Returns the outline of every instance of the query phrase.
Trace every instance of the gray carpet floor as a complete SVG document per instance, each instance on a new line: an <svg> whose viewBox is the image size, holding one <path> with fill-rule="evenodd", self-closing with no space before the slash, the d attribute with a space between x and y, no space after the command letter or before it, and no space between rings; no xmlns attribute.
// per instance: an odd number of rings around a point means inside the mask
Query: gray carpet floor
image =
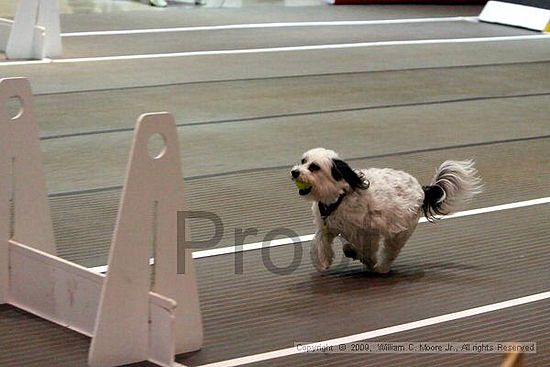
<svg viewBox="0 0 550 367"><path fill-rule="evenodd" d="M354 167L390 167L406 170L426 184L439 164L448 159L475 159L486 188L466 209L480 208L550 196L550 38L479 42L394 45L211 55L185 55L156 58L151 54L195 51L409 40L496 37L535 34L530 31L463 20L450 22L357 26L162 33L147 35L64 37L65 54L49 63L21 65L0 60L0 77L26 76L31 80L59 256L88 267L106 265L135 121L142 112L169 111L176 117L189 209L211 211L223 220L225 231L217 247L234 245L234 229L255 228L258 232L246 242L259 242L273 228L287 228L301 235L314 233L309 204L299 198L288 171L306 149L320 145L334 149ZM309 262L309 243L271 249L271 260L284 268L300 253L300 264L292 274L280 276L266 270L264 251L250 251L243 255L243 274L235 274L234 256L207 257L196 261L206 340L202 351L177 357L178 362L194 366L293 346L293 341L317 341L381 328L549 290L549 208L540 205L420 225L389 275L377 276L366 272L360 265L344 260L337 244L337 267L320 276ZM63 14L62 32L76 32L275 22L394 19L477 16L480 7L444 6L319 7L253 7L238 9L169 9L164 13L144 11L107 14ZM537 341L539 352L526 358L527 366L547 366L550 360L549 302L545 301L380 338L387 341L484 340ZM0 309L0 366L85 366L89 339L4 304ZM320 354L291 356L255 364L265 366L497 366L501 355L415 355ZM211 224L199 221L192 224L193 239L203 240L211 237ZM142 60L67 60L67 58L146 54Z"/></svg>

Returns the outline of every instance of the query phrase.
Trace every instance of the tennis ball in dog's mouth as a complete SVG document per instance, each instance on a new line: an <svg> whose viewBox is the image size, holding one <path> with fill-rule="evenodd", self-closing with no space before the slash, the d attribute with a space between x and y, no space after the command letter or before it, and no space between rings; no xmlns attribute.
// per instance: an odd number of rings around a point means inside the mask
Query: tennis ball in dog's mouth
<svg viewBox="0 0 550 367"><path fill-rule="evenodd" d="M296 180L295 182L294 180L296 187L300 190L305 190L311 188L312 186L311 184L301 181Z"/></svg>

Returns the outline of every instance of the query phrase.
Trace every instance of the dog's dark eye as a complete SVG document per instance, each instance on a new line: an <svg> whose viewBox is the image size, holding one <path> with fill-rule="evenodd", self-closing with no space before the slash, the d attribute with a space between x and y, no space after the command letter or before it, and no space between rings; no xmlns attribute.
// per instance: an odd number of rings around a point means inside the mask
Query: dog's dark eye
<svg viewBox="0 0 550 367"><path fill-rule="evenodd" d="M301 161L301 164L305 164L306 163L306 159L304 157Z"/></svg>
<svg viewBox="0 0 550 367"><path fill-rule="evenodd" d="M317 164L313 163L311 163L308 168L311 172L317 171L321 169L320 168Z"/></svg>

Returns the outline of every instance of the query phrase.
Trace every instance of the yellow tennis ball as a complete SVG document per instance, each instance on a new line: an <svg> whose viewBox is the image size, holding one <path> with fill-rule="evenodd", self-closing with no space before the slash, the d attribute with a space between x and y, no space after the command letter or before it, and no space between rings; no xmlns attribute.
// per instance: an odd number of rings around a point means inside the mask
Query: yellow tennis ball
<svg viewBox="0 0 550 367"><path fill-rule="evenodd" d="M306 189L311 188L312 185L308 183L296 180L295 183L296 187L301 190L302 190Z"/></svg>

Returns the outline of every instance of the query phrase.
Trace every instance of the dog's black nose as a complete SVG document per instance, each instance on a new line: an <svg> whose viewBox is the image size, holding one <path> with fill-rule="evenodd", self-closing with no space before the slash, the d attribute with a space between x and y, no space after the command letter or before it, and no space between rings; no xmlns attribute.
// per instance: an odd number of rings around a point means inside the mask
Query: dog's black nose
<svg viewBox="0 0 550 367"><path fill-rule="evenodd" d="M291 172L292 177L296 179L300 174L299 170L297 169L293 169Z"/></svg>

